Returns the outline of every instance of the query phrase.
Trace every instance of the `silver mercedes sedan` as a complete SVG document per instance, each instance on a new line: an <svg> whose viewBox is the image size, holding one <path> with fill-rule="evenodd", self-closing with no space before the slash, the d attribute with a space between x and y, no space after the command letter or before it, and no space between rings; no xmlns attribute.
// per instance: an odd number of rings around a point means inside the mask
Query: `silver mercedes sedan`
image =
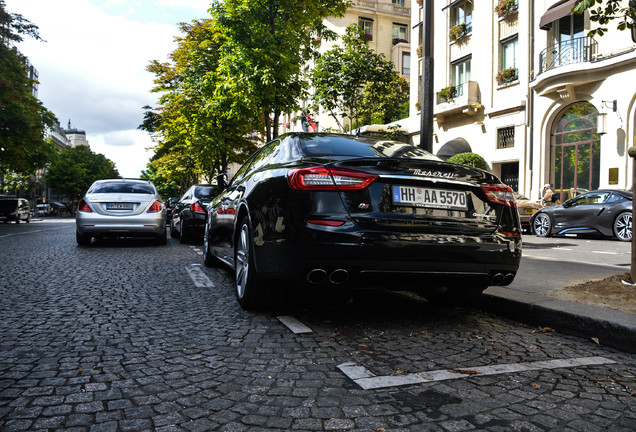
<svg viewBox="0 0 636 432"><path fill-rule="evenodd" d="M165 245L167 241L166 222L166 208L154 185L147 180L133 179L107 179L94 182L79 203L76 216L76 236L77 244L81 246L89 246L93 237L153 237L158 245Z"/></svg>

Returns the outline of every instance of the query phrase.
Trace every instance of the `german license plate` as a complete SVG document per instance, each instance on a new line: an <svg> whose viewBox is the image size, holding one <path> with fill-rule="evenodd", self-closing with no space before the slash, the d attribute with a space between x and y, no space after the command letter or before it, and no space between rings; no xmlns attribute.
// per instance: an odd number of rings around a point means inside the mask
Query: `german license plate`
<svg viewBox="0 0 636 432"><path fill-rule="evenodd" d="M449 209L467 210L467 197L465 191L460 191L439 189L421 188L405 186L392 186L393 204L400 205Z"/></svg>
<svg viewBox="0 0 636 432"><path fill-rule="evenodd" d="M106 209L109 210L132 210L133 208L133 203L107 203L106 205Z"/></svg>

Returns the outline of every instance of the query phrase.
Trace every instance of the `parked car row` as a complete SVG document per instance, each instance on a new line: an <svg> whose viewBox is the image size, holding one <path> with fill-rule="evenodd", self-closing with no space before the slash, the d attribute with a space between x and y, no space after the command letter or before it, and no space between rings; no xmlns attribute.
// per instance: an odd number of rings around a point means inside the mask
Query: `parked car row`
<svg viewBox="0 0 636 432"><path fill-rule="evenodd" d="M522 226L540 236L595 232L625 241L631 240L632 207L631 192L608 190L590 191L556 206L545 207L516 193L488 171L445 162L420 148L400 142L326 133L288 133L262 147L245 162L229 184L191 186L179 200L162 201L151 182L127 179L96 181L79 204L77 220L77 243L88 246L92 237L151 236L160 244L166 244L166 227L169 222L171 236L185 242L203 242L205 266L225 265L234 271L237 301L246 309L263 307L268 301L273 288L287 284L322 289L357 289L379 285L420 290L429 300L468 301L477 298L487 286L511 284L520 263Z"/></svg>

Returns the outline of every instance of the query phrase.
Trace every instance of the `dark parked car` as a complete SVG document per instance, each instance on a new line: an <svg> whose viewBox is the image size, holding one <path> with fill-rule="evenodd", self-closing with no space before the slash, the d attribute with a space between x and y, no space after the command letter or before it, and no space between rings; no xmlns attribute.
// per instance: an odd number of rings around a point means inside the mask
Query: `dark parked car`
<svg viewBox="0 0 636 432"><path fill-rule="evenodd" d="M632 192L623 190L595 190L577 196L568 200L561 205L544 208L533 215L532 227L536 235L546 237L553 235L578 234L599 234L609 237L615 237L622 241L632 241Z"/></svg>
<svg viewBox="0 0 636 432"><path fill-rule="evenodd" d="M215 185L194 185L189 188L175 205L172 212L172 216L170 225L171 231L171 237L180 239L182 243L191 242L202 242L206 217L206 208L212 199L219 191L219 187Z"/></svg>
<svg viewBox="0 0 636 432"><path fill-rule="evenodd" d="M21 221L30 222L30 206L28 200L21 198L0 198L0 221L7 223L14 220L17 224Z"/></svg>
<svg viewBox="0 0 636 432"><path fill-rule="evenodd" d="M178 198L168 198L164 200L164 202L166 209L167 221L170 222L172 218L172 213L173 211L175 206L179 200Z"/></svg>
<svg viewBox="0 0 636 432"><path fill-rule="evenodd" d="M325 133L294 133L284 135L266 145L248 159L221 194L209 204L204 243L204 263L209 266L222 262L235 270L237 299L243 308L263 307L267 302L271 282L293 282L292 286L341 289L380 286L402 289L420 289L430 299L465 300L478 296L488 285L507 285L515 278L521 255L520 223L512 190L487 171L444 162L422 149L399 142Z"/></svg>

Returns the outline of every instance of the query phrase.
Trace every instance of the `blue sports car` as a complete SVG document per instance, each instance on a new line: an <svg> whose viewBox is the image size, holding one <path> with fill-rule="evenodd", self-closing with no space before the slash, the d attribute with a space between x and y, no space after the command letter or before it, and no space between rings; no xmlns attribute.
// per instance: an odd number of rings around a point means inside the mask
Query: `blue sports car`
<svg viewBox="0 0 636 432"><path fill-rule="evenodd" d="M552 235L579 234L599 234L609 237L614 237L622 241L632 241L632 208L632 191L603 189L588 192L568 200L561 205L546 207L534 214L530 224L536 235L543 237L548 237Z"/></svg>

